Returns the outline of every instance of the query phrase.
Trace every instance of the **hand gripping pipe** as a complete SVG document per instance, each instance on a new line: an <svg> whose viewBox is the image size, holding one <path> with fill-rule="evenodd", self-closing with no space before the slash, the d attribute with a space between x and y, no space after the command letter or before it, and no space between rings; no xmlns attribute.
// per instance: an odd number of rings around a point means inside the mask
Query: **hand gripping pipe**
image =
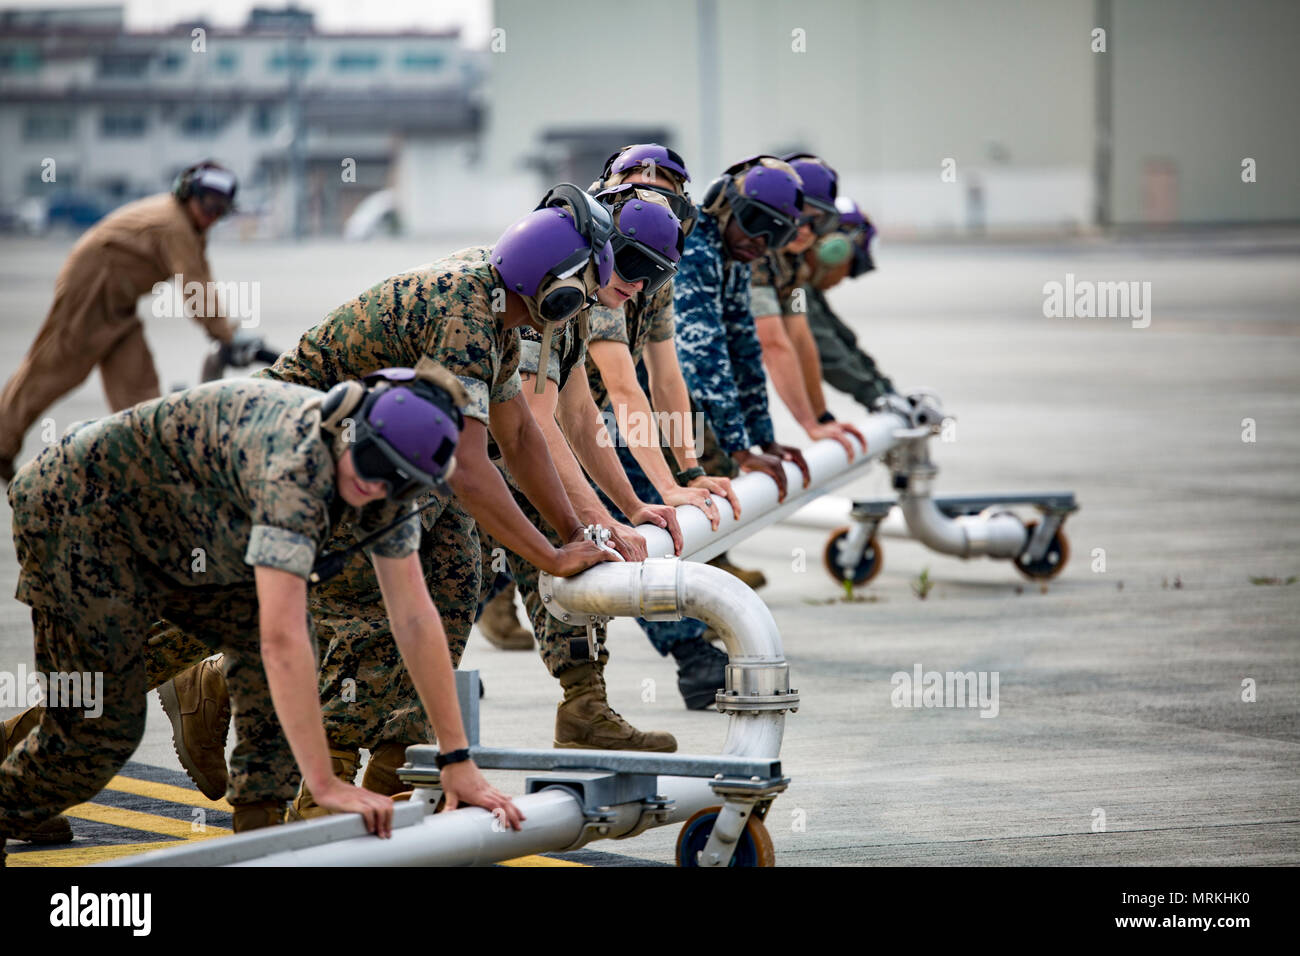
<svg viewBox="0 0 1300 956"><path fill-rule="evenodd" d="M761 473L744 474L732 483L743 513L737 520L724 498L714 497L723 518L715 533L701 510L689 505L677 508L687 561L659 557L640 563L604 563L568 579L542 575L541 592L555 614L572 616L640 616L661 620L689 617L708 622L721 636L731 659L718 707L730 719L721 757L633 754L641 768L661 757L657 792L672 804L658 812L633 804L613 808L595 824L571 790L549 789L513 798L528 819L519 833L504 827L489 813L475 807L439 814L420 796L395 808L392 838L383 841L366 834L360 816L344 815L266 829L113 861L120 866L246 865L283 866L374 866L481 865L530 854L579 846L593 838L629 836L647 827L681 822L700 809L723 802L706 777L673 775L673 767L707 765L721 773L750 772L780 754L785 711L797 708L798 694L791 691L780 637L770 611L751 589L724 571L700 563L794 511L809 500L853 479L873 460L903 441L924 434L904 415L890 411L871 415L859 427L868 440L868 452L849 462L843 447L826 439L804 450L812 480L805 490L799 470L787 462L788 495L778 504L776 483ZM641 525L651 555L672 555L672 539L662 528ZM558 752L538 751L538 768ZM592 752L574 751L575 767ZM729 822L720 818L716 830L724 830Z"/></svg>

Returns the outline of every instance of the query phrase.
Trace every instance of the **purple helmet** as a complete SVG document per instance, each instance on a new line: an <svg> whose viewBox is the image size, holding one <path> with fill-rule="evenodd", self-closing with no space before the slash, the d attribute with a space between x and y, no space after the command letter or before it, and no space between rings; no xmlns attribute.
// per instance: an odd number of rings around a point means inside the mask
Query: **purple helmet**
<svg viewBox="0 0 1300 956"><path fill-rule="evenodd" d="M366 390L353 410L342 410L355 421L355 436L351 446L356 473L364 480L385 482L390 498L404 501L439 484L449 473L463 423L462 413L446 390L409 368L382 369L365 377ZM322 403L322 419L327 419L351 395L355 396L355 383L347 382L335 387Z"/></svg>
<svg viewBox="0 0 1300 956"><path fill-rule="evenodd" d="M835 230L838 220L836 201L838 186L838 176L835 170L818 157L805 153L794 153L783 158L798 172L803 183L805 202L817 211L804 221L812 222L816 234L825 235Z"/></svg>
<svg viewBox="0 0 1300 956"><path fill-rule="evenodd" d="M848 197L837 197L836 204L839 215L839 231L846 234L852 243L853 249L853 262L849 273L850 277L855 277L875 269L870 250L870 241L876 234L875 227L861 210L857 203Z"/></svg>
<svg viewBox="0 0 1300 956"><path fill-rule="evenodd" d="M765 236L769 249L780 248L793 238L797 230L804 199L799 177L789 165L771 156L755 156L735 164L710 186L703 205L706 211L714 212L721 208L720 199L724 199L740 229L750 237Z"/></svg>
<svg viewBox="0 0 1300 956"><path fill-rule="evenodd" d="M612 176L637 167L646 167L666 169L680 177L685 182L690 182L690 177L682 157L673 150L658 144L651 143L626 146L609 157L604 166L602 174L602 183Z"/></svg>
<svg viewBox="0 0 1300 956"><path fill-rule="evenodd" d="M684 247L684 237L681 224L664 199L662 204L646 197L663 198L656 192L640 185L626 184L598 193L596 198L611 208L616 227L612 242L615 270L622 279L629 282L645 281L644 293L648 295L658 290L674 275Z"/></svg>
<svg viewBox="0 0 1300 956"><path fill-rule="evenodd" d="M490 260L500 273L508 288L526 297L534 296L547 277L567 274L592 256L590 243L579 232L567 211L558 206L533 211L511 225L493 247ZM612 259L612 250L605 249L599 257L602 283L607 281Z"/></svg>

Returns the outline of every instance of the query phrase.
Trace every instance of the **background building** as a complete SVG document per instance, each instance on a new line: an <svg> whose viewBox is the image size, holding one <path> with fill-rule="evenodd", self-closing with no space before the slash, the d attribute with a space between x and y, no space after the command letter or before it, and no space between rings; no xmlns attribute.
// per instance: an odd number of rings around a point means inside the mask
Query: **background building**
<svg viewBox="0 0 1300 956"><path fill-rule="evenodd" d="M105 207L163 187L184 165L210 155L232 166L245 184L240 230L255 234L339 234L359 202L375 194L362 218L374 225L391 209L401 230L414 235L493 232L560 180L588 183L607 154L629 141L660 140L681 149L696 174L696 194L725 164L759 151L813 150L829 158L842 173L843 191L861 201L889 236L1076 231L1097 227L1300 221L1300 129L1283 119L1300 81L1300 5L1288 0L907 0L658 0L651 16L596 0L494 0L486 49L468 50L457 32L322 32L308 9L254 9L239 29L184 22L158 31L127 30L121 6L0 11L0 209L13 225L24 201ZM57 166L57 188L45 179L47 159ZM1242 181L1245 161L1254 160L1254 182Z"/></svg>
<svg viewBox="0 0 1300 956"><path fill-rule="evenodd" d="M338 233L347 217L367 195L395 186L403 148L411 137L420 140L422 154L460 154L463 163L473 161L481 119L477 99L482 57L461 47L457 33L320 33L310 12L254 10L241 30L217 29L196 21L155 33L126 31L121 7L0 12L0 141L0 206L11 209L25 198L47 202L52 193L107 206L161 190L184 166L209 156L231 167L240 177L244 227L267 233ZM53 159L56 190L49 189L48 162Z"/></svg>

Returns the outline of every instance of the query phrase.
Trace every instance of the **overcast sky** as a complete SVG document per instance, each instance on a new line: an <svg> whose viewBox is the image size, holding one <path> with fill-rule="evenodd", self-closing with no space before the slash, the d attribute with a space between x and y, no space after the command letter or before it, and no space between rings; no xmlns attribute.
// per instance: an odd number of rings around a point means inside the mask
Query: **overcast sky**
<svg viewBox="0 0 1300 956"><path fill-rule="evenodd" d="M472 46L485 46L490 28L491 0L298 0L297 5L315 11L317 27L324 30L389 30L415 27L433 30L460 27L464 42ZM252 6L283 8L287 0L121 0L120 5L108 0L37 0L23 3L2 2L3 8L77 7L121 5L125 7L127 24L132 28L151 29L167 26L177 21L204 18L215 25L236 26L243 24Z"/></svg>

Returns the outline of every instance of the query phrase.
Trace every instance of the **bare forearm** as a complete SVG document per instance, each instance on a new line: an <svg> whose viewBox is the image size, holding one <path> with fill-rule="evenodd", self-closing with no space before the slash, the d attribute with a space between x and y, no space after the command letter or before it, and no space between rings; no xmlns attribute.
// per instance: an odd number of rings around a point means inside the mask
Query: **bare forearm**
<svg viewBox="0 0 1300 956"><path fill-rule="evenodd" d="M780 317L771 317L760 320L766 323L766 329L760 328L759 338L761 343L763 363L778 394L800 426L806 430L813 428L817 423L810 403L797 356L788 338L779 326Z"/></svg>
<svg viewBox="0 0 1300 956"><path fill-rule="evenodd" d="M571 423L566 421L564 431L568 435L572 454L595 483L624 514L632 514L642 505L632 487L603 421L594 413L590 418L586 416ZM583 522L602 521L609 515L603 504L587 482L582 481L586 494L586 501L574 496L573 501ZM596 413L594 403L589 403L591 412Z"/></svg>
<svg viewBox="0 0 1300 956"><path fill-rule="evenodd" d="M659 492L675 486L675 480L662 454L659 443L659 430L648 399L639 387L622 387L610 390L610 397L615 413L621 437L647 477Z"/></svg>
<svg viewBox="0 0 1300 956"><path fill-rule="evenodd" d="M483 456L481 461L467 458L459 463L449 482L463 505L488 534L505 547L535 566L544 568L550 565L555 550L544 534L527 519L514 501L511 491L498 470Z"/></svg>
<svg viewBox="0 0 1300 956"><path fill-rule="evenodd" d="M792 344L799 358L799 364L813 414L819 419L826 412L827 407L822 385L822 374L820 358L806 315L800 313L787 322L787 330Z"/></svg>
<svg viewBox="0 0 1300 956"><path fill-rule="evenodd" d="M432 613L393 623L393 633L404 663L432 724L440 750L445 753L469 746L461 719L453 669L444 630L436 609L431 607Z"/></svg>
<svg viewBox="0 0 1300 956"><path fill-rule="evenodd" d="M549 453L546 441L538 425L530 416L513 434L497 437L504 461L526 497L564 542L570 540L582 526L576 515Z"/></svg>
<svg viewBox="0 0 1300 956"><path fill-rule="evenodd" d="M318 792L330 781L331 767L318 693L318 671L305 626L300 629L286 628L263 628L261 643L262 660L275 711L294 757L310 790Z"/></svg>

